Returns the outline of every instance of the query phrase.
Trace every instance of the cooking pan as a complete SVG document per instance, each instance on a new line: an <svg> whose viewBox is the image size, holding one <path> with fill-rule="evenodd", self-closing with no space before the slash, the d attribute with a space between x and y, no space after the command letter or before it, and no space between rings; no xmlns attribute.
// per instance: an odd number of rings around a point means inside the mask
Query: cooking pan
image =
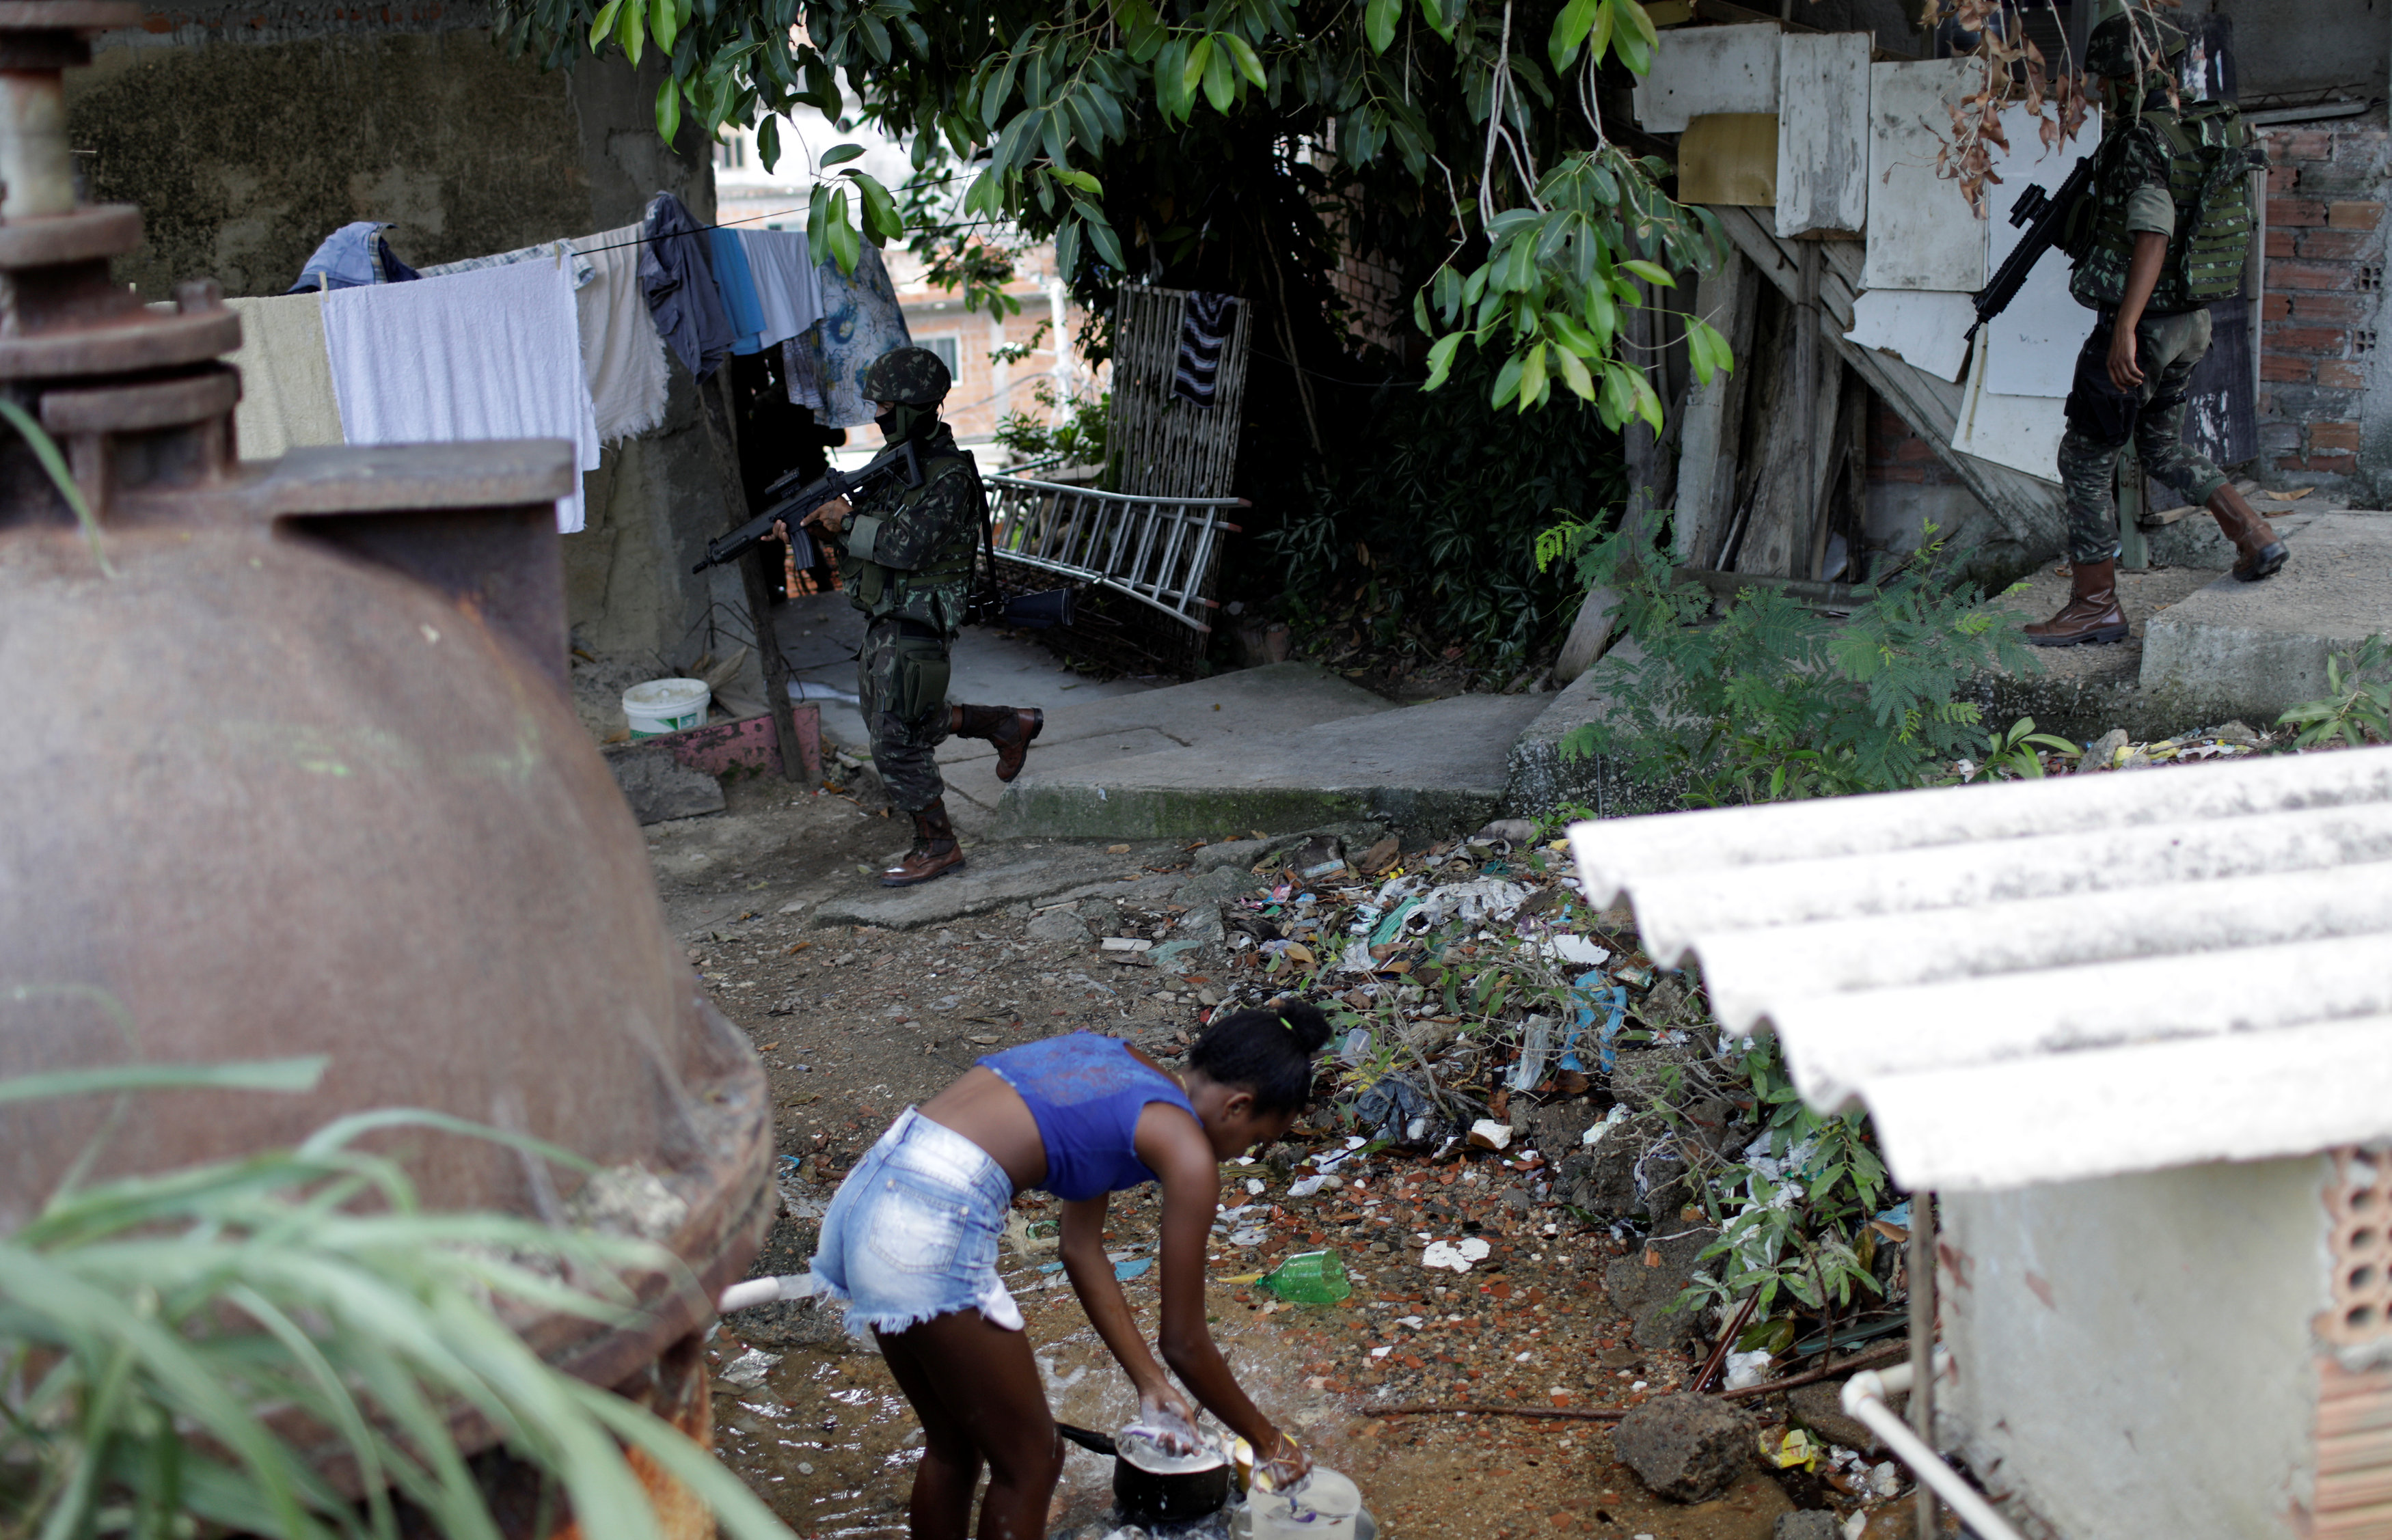
<svg viewBox="0 0 2392 1540"><path fill-rule="evenodd" d="M1231 1472L1226 1458L1195 1469L1158 1470L1148 1469L1136 1456L1102 1433L1060 1422L1056 1426L1061 1435L1083 1447L1114 1460L1112 1489L1119 1514L1126 1521L1144 1524L1161 1521L1190 1521L1216 1511L1228 1499ZM1145 1447L1141 1440L1130 1447L1134 1452Z"/></svg>

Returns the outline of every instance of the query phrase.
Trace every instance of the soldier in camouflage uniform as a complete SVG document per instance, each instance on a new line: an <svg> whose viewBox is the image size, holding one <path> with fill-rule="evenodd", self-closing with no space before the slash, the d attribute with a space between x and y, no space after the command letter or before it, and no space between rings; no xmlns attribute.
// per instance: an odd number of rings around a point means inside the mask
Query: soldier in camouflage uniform
<svg viewBox="0 0 2392 1540"><path fill-rule="evenodd" d="M947 812L934 750L948 736L982 738L996 745L998 779L1011 782L1044 724L1040 710L949 705L950 646L965 619L982 532L982 495L975 465L936 413L952 382L940 357L922 348L894 349L868 366L861 380L864 395L882 410L877 421L890 444L910 439L917 447L924 477L910 489L884 480L852 507L842 498L824 506L807 520L843 538L840 568L852 603L869 617L859 662L859 694L876 766L897 807L912 816L916 836L909 854L880 875L884 886L923 883L965 863Z"/></svg>
<svg viewBox="0 0 2392 1540"><path fill-rule="evenodd" d="M2100 315L2075 366L2059 459L2070 524L2071 600L2051 620L2024 628L2029 641L2048 647L2125 640L2129 627L2114 593L2118 532L2113 488L2119 456L2131 439L2144 472L2211 511L2239 553L2234 574L2247 582L2269 576L2286 563L2286 547L2212 461L2181 440L2189 381L2211 343L2211 313L2190 291L2188 251L2202 189L2198 164L2170 144L2177 115L2162 64L2185 47L2182 32L2145 12L2130 15L2113 0L2087 44L2087 70L2106 79L2109 107L2093 184L2090 229L2072 279L2074 297ZM2141 47L2126 29L2140 28Z"/></svg>

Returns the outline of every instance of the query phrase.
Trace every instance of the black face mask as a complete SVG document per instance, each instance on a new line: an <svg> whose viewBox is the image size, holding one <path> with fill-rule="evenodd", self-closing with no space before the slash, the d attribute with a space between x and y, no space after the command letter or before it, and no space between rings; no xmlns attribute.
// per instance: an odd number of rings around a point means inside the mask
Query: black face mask
<svg viewBox="0 0 2392 1540"><path fill-rule="evenodd" d="M920 439L937 421L936 408L897 403L890 405L886 410L875 419L876 424L883 432L886 441L892 444L907 438Z"/></svg>

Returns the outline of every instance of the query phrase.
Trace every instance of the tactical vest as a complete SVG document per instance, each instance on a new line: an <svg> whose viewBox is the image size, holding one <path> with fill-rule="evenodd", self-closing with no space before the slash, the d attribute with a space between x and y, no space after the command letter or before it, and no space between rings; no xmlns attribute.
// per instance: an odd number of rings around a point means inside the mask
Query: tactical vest
<svg viewBox="0 0 2392 1540"><path fill-rule="evenodd" d="M2126 174L2129 147L2136 128L2152 132L2164 156L2164 175L2176 215L2168 252L2147 308L2149 314L2178 313L2232 297L2241 291L2253 226L2248 173L2268 164L2264 149L2255 146L2235 105L2195 102L2178 113L2150 107L2126 132L2104 137L2086 220L2067 250L2077 265L2071 290L2081 304L2115 308L2124 300L2134 239L2126 227L2127 204L2138 180Z"/></svg>
<svg viewBox="0 0 2392 1540"><path fill-rule="evenodd" d="M961 520L921 565L904 570L849 556L841 559L852 604L873 621L893 616L917 621L952 636L966 620L966 600L973 576L981 532L978 519ZM971 480L975 510L982 496L975 462L947 437L943 449L921 455L921 485L907 492L900 507L922 497L946 474L958 469Z"/></svg>

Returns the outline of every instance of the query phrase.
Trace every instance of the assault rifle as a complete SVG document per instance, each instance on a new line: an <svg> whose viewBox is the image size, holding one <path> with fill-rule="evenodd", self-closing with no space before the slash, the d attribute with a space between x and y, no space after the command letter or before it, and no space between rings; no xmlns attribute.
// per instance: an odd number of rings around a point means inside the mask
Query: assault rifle
<svg viewBox="0 0 2392 1540"><path fill-rule="evenodd" d="M708 543L706 558L692 568L694 574L739 558L771 535L776 523L786 521L794 535L804 517L832 500L855 494L891 475L900 476L907 487L920 486L923 478L916 445L904 440L883 451L852 476L833 467L822 477L783 496L782 492L800 473L793 471L766 488L767 509L747 523Z"/></svg>
<svg viewBox="0 0 2392 1540"><path fill-rule="evenodd" d="M1998 315L2013 302L2039 258L2061 239L2072 211L2089 194L2095 158L2082 157L2053 196L2047 196L2039 185L2027 187L2008 216L2012 226L2028 226L2028 231L1985 288L1974 297L1975 319L1963 341L1970 340L1984 323Z"/></svg>

